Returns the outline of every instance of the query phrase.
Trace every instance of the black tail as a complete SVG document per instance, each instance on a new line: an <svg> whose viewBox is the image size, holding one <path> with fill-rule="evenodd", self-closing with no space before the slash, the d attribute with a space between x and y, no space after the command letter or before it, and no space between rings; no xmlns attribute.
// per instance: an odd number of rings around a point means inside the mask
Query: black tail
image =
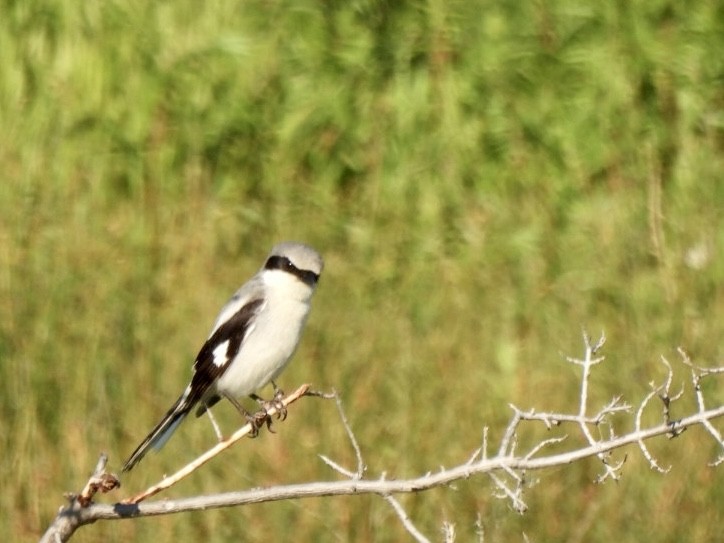
<svg viewBox="0 0 724 543"><path fill-rule="evenodd" d="M137 448L131 455L124 465L122 471L129 471L143 458L150 448L159 449L165 444L196 403L188 401L189 391L188 388L179 398L164 417Z"/></svg>

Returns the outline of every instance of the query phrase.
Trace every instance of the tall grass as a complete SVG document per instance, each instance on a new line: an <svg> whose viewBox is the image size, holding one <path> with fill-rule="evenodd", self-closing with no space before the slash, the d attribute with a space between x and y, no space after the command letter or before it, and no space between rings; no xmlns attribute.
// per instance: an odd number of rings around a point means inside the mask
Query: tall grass
<svg viewBox="0 0 724 543"><path fill-rule="evenodd" d="M0 20L0 423L2 440L0 530L13 540L34 540L55 512L65 491L77 489L103 449L117 467L188 382L191 362L222 302L256 269L272 242L300 238L320 248L328 262L303 345L281 382L289 388L303 381L340 390L372 475L408 476L458 462L477 446L484 423L496 437L509 415L507 402L542 409L573 408L577 376L558 355L577 353L580 326L607 331L609 362L595 374L595 401L620 393L635 402L662 371L657 358L684 344L701 363L721 363L724 326L724 198L722 138L722 11L717 2L355 2L75 2L3 1ZM714 541L722 531L722 474L705 466L717 452L703 434L692 432L673 443L656 443L657 454L676 466L668 476L654 475L632 450L620 484L594 487L595 461L540 475L541 483L529 492L530 513L520 518L492 496L485 480L402 500L420 528L435 537L444 518L456 522L460 540L471 539L479 511L491 540L612 541ZM85 528L78 541L260 540L397 541L407 537L388 506L372 497L274 504ZM331 404L304 402L271 434L232 450L172 493L180 495L334 477L315 455L353 460ZM214 441L206 421L192 421L160 452L123 480L128 492L156 479ZM219 406L224 428L238 422L232 410Z"/></svg>

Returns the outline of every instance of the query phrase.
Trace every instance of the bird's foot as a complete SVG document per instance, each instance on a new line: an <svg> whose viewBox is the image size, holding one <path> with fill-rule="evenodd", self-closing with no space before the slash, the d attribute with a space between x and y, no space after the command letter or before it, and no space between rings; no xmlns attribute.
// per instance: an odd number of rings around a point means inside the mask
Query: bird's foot
<svg viewBox="0 0 724 543"><path fill-rule="evenodd" d="M265 413L265 417L272 418L267 414L270 410L274 409L276 413L277 419L285 420L287 416L287 408L283 402L284 392L274 384L274 397L270 400L266 400L255 394L250 395L256 401L262 409L254 415L261 417L261 413ZM266 421L269 428L270 426L270 421Z"/></svg>
<svg viewBox="0 0 724 543"><path fill-rule="evenodd" d="M277 413L277 419L285 420L287 417L287 408L283 402L284 394L283 390L278 387L274 383L274 395L271 401L269 402L270 406L275 408Z"/></svg>
<svg viewBox="0 0 724 543"><path fill-rule="evenodd" d="M259 434L259 430L266 421L268 427L270 418L266 410L262 406L262 409L254 414L250 414L234 397L228 397L231 402L237 409L251 427L248 437L253 438L257 437ZM251 396L255 398L255 395Z"/></svg>
<svg viewBox="0 0 724 543"><path fill-rule="evenodd" d="M286 408L279 402L275 400L267 401L263 399L260 403L261 408L247 419L252 424L253 432L250 436L255 438L258 434L258 430L265 424L271 433L276 433L272 427L273 417L268 413L271 408L276 408L277 419L279 419L282 412L279 407L281 404L281 408L286 412Z"/></svg>
<svg viewBox="0 0 724 543"><path fill-rule="evenodd" d="M251 430L248 435L249 438L256 438L259 434L259 429L266 423L271 432L270 424L271 426L271 418L268 414L266 410L262 408L262 409L258 411L253 414L246 414L245 417L247 421L251 427Z"/></svg>
<svg viewBox="0 0 724 543"><path fill-rule="evenodd" d="M260 408L255 414L246 416L248 422L252 425L252 432L248 435L251 437L256 437L260 428L265 424L270 432L275 433L272 427L273 420L269 412L272 408L275 412L277 420L285 420L287 416L287 409L283 401L284 393L273 381L274 391L274 397L270 400L266 400L254 393L249 396L259 404Z"/></svg>

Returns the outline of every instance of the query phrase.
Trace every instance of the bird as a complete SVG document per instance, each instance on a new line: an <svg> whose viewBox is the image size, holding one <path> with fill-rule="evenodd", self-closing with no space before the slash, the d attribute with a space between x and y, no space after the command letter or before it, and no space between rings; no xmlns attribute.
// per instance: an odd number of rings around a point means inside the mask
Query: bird
<svg viewBox="0 0 724 543"><path fill-rule="evenodd" d="M192 380L165 415L130 456L121 470L129 471L141 460L150 449L160 449L192 410L197 406L196 417L200 416L222 399L228 399L252 425L252 437L264 422L270 423L265 408L273 404L279 413L284 411L280 400L283 394L274 381L285 368L297 347L311 307L311 301L324 266L323 257L313 248L300 242L286 241L275 245L268 255L261 269L235 292L219 313L208 337L194 359ZM261 415L250 415L237 399L248 395L262 404ZM274 388L274 400L266 402L255 393L271 382ZM209 415L220 441L222 435L209 410Z"/></svg>

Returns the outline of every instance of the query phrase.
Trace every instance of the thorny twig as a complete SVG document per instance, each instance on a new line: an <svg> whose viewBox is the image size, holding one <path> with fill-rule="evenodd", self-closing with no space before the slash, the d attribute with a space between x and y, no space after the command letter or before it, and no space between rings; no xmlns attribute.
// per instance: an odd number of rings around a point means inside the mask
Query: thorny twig
<svg viewBox="0 0 724 543"><path fill-rule="evenodd" d="M665 472L643 443L657 435L678 436L688 427L701 423L720 446L723 451L711 465L718 466L724 463L724 440L711 421L724 415L724 406L707 409L701 383L704 378L724 374L724 368L697 367L681 349L683 364L691 369L693 386L698 408L697 412L677 420L671 420L671 404L682 396L682 391L672 396L670 390L673 380L673 371L667 360L661 359L668 371L664 383L658 386L652 385L652 391L643 399L634 416L635 430L617 437L608 421L611 416L630 411L631 407L617 396L595 414L589 414L588 397L588 380L593 366L605 360L598 354L606 339L603 335L594 345L584 332L585 353L582 359L567 358L583 368L579 402L576 414L538 412L533 409L524 411L512 405L513 414L500 440L497 455L488 457L489 432L487 426L483 428L482 444L460 465L408 479L387 479L385 472L377 479L365 478L367 468L358 442L336 394L306 393L335 399L339 415L356 456L356 469L348 469L325 456L320 456L327 465L345 477L343 481L317 482L281 486L182 499L107 505L90 502L94 493L105 488L105 481L113 481L104 477L105 459L80 496L71 496L71 507L63 508L41 542L67 541L77 527L103 519L115 519L159 515L288 499L322 496L376 494L389 503L407 531L416 541L430 541L416 526L397 498L397 494L423 491L452 484L456 481L480 474L488 474L496 488L494 495L509 500L514 510L523 513L528 509L522 494L533 483L526 477L529 471L563 465L596 455L603 463L606 471L597 479L618 478L623 461L611 466L609 460L611 451L636 443L653 468ZM519 445L518 431L522 422L541 422L549 430L569 423L578 427L586 440L588 446L544 455L543 451L566 440L566 435L541 440L520 455L515 452ZM641 414L655 396L663 402L663 424L644 428ZM445 519L442 528L446 542L455 539L455 526ZM590 428L600 428L603 423L609 424L609 437L596 439ZM484 537L482 520L478 517L475 530L480 542Z"/></svg>
<svg viewBox="0 0 724 543"><path fill-rule="evenodd" d="M696 396L699 413L706 412L705 400L701 386L701 381L707 377L724 373L724 367L712 368L704 368L697 366L692 363L688 354L680 346L677 350L682 358L682 362L691 368L692 382ZM719 445L722 450L717 459L709 465L713 467L721 465L724 461L724 441L721 434L712 424L709 420L701 422L704 427Z"/></svg>

